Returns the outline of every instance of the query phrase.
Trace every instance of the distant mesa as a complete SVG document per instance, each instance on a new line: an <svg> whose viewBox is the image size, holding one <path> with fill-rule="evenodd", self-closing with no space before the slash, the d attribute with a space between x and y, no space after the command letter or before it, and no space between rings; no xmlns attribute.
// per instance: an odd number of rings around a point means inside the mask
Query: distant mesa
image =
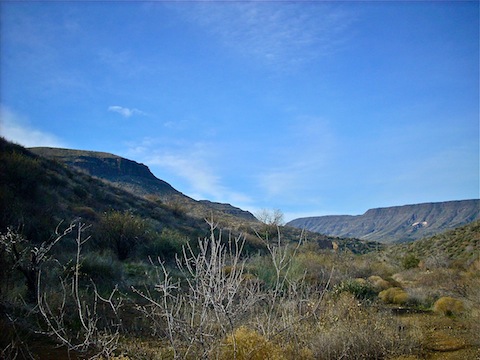
<svg viewBox="0 0 480 360"><path fill-rule="evenodd" d="M418 204L371 209L361 215L356 216L346 215L338 215L300 218L290 221L287 225L332 236L356 238L387 243L396 242L407 242L434 235L459 226L470 223L480 218L480 199L465 200Z"/></svg>

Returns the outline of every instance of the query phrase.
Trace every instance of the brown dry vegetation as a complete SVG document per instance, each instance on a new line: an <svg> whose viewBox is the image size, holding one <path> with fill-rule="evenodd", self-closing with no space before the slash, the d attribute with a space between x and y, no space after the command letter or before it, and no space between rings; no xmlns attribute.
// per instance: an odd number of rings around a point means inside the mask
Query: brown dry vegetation
<svg viewBox="0 0 480 360"><path fill-rule="evenodd" d="M480 343L476 335L480 332L480 276L477 259L462 267L457 265L425 268L419 261L419 266L406 268L397 252L357 255L347 252L336 253L319 249L309 242L298 245L276 242L267 243L268 255L242 256L243 237L224 241L212 222L211 236L187 252L176 266L154 261L150 264L134 263L125 264L112 257L111 264L104 264L89 253L84 268L91 275L97 274L97 282L105 282L97 273L108 274L108 268L121 268L131 276L130 282L138 292L125 292L114 301L125 301L114 318L104 307L97 307L98 315L111 317L111 324L121 324L114 332L105 321L97 321L98 338L82 351L70 351L78 358L89 358L95 354L114 359L172 359L176 358L243 359L462 359L478 357ZM14 301L16 295L12 291L3 302L10 319L16 317L17 331L4 341L3 355L7 358L27 358L21 352L42 359L51 357L52 351L38 346L37 337L27 333L20 323L21 314L30 312L29 318L24 319L29 326L35 326L35 312ZM57 308L63 300L54 283L48 283L48 299L52 308ZM115 346L106 351L100 349L106 336L115 336ZM75 316L65 313L62 325L75 327ZM81 290L79 301L88 304L94 293ZM23 289L17 287L14 291L21 296ZM75 302L66 304L75 311ZM55 333L47 331L55 342Z"/></svg>

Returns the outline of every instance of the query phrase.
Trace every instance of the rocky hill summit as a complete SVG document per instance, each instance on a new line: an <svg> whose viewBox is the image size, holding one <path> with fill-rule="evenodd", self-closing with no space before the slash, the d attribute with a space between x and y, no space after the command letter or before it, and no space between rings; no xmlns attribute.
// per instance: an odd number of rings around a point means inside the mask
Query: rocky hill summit
<svg viewBox="0 0 480 360"><path fill-rule="evenodd" d="M370 209L362 215L338 215L301 218L290 221L287 225L332 236L357 238L365 240L377 241L386 243L411 241L440 233L446 230L467 224L480 218L480 199L429 203Z"/></svg>
<svg viewBox="0 0 480 360"><path fill-rule="evenodd" d="M37 147L28 149L36 154L65 164L70 167L84 171L89 175L105 180L114 185L140 196L146 196L171 205L182 211L201 218L208 216L210 212L223 214L231 217L248 221L257 221L253 214L229 204L219 203L204 200L198 201L187 196L174 188L168 183L156 177L146 165L113 154L101 152L41 147Z"/></svg>

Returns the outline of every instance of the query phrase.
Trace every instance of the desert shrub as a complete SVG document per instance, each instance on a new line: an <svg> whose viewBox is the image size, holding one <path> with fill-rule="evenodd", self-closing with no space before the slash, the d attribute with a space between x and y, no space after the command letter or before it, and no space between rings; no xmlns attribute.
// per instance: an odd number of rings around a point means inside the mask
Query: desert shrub
<svg viewBox="0 0 480 360"><path fill-rule="evenodd" d="M456 294L463 296L465 292L463 285L461 273L457 270L453 269L443 269L439 268L434 270L420 273L417 280L418 287L419 286L436 289L441 289L443 293Z"/></svg>
<svg viewBox="0 0 480 360"><path fill-rule="evenodd" d="M49 239L53 228L57 225L52 216L58 209L58 203L54 201L42 191L46 181L44 174L43 161L19 146L11 144L7 146L5 141L1 138L0 143L0 210L0 231L5 231L8 226L12 226L20 230L22 234L33 242L40 243Z"/></svg>
<svg viewBox="0 0 480 360"><path fill-rule="evenodd" d="M323 287L331 280L333 264L331 257L317 252L309 251L301 251L293 260L290 278L296 278L297 280L304 277L307 283L314 286L319 285ZM335 277L337 280L338 276Z"/></svg>
<svg viewBox="0 0 480 360"><path fill-rule="evenodd" d="M186 217L187 213L187 208L181 201L174 199L172 199L165 204L168 209L172 212L174 216L178 218L182 218Z"/></svg>
<svg viewBox="0 0 480 360"><path fill-rule="evenodd" d="M433 310L436 312L441 313L447 316L458 315L464 311L464 305L461 300L450 297L442 297L436 301L433 306Z"/></svg>
<svg viewBox="0 0 480 360"><path fill-rule="evenodd" d="M104 214L100 221L98 232L95 241L100 248L112 250L121 262L134 254L139 243L144 243L149 241L152 235L151 230L146 221L139 217L127 211L123 212L117 211L111 211Z"/></svg>
<svg viewBox="0 0 480 360"><path fill-rule="evenodd" d="M259 333L244 326L241 326L234 331L233 335L229 335L221 346L217 359L223 359L228 360L232 359L245 360L266 360L264 359L277 360L285 359L282 348L278 345L270 341L260 334Z"/></svg>
<svg viewBox="0 0 480 360"><path fill-rule="evenodd" d="M248 269L250 273L258 279L260 283L264 284L267 287L272 287L274 283L275 279L275 269L272 261L269 257L258 255L249 259L248 265Z"/></svg>
<svg viewBox="0 0 480 360"><path fill-rule="evenodd" d="M141 312L154 321L152 328L156 332L166 333L177 358L206 358L221 341L227 337L248 314L259 299L256 295L256 288L253 283L243 282L244 262L241 258L243 243L243 237L230 238L227 245L222 241L221 233L215 232L217 225L210 221L210 238L198 239L198 251L194 251L188 242L181 255L176 260L176 275L160 260L152 264L157 272L155 292L151 292L149 288L139 289L134 286L133 291L147 302L144 306L138 307ZM177 289L179 276L186 280L180 293Z"/></svg>
<svg viewBox="0 0 480 360"><path fill-rule="evenodd" d="M386 303L390 303L400 305L405 304L408 300L409 297L407 291L406 293L403 289L396 287L392 287L382 291L378 295L380 299Z"/></svg>
<svg viewBox="0 0 480 360"><path fill-rule="evenodd" d="M438 289L418 287L413 287L408 289L408 296L409 296L408 300L408 304L422 309L428 310L426 309L431 309L434 303L441 295L440 291Z"/></svg>
<svg viewBox="0 0 480 360"><path fill-rule="evenodd" d="M418 267L420 260L415 254L411 253L407 254L403 257L401 262L404 269L410 269Z"/></svg>
<svg viewBox="0 0 480 360"><path fill-rule="evenodd" d="M390 287L390 283L386 280L385 281L382 277L375 275L373 275L368 278L368 280L369 282L376 291L380 291L385 290Z"/></svg>
<svg viewBox="0 0 480 360"><path fill-rule="evenodd" d="M342 282L334 287L334 293L339 294L346 292L353 295L356 299L363 300L372 300L377 297L377 293L374 289L371 284L367 282L363 279L351 279Z"/></svg>
<svg viewBox="0 0 480 360"><path fill-rule="evenodd" d="M85 206L78 206L73 209L74 214L80 217L85 220L91 221L95 221L98 219L98 215L93 208Z"/></svg>
<svg viewBox="0 0 480 360"><path fill-rule="evenodd" d="M265 253L266 251L266 247L264 242L256 236L246 233L245 234L245 239L244 252L246 255L250 254L261 253Z"/></svg>
<svg viewBox="0 0 480 360"><path fill-rule="evenodd" d="M41 163L36 157L19 152L15 151L10 153L6 153L1 157L2 163L2 182L8 186L14 188L16 195L31 199L36 196L43 179L41 175L42 173Z"/></svg>

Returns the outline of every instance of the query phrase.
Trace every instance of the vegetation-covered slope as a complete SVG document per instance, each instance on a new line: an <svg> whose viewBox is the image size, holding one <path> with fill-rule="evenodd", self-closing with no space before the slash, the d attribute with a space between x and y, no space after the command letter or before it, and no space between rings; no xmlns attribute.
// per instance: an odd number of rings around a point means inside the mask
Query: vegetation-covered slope
<svg viewBox="0 0 480 360"><path fill-rule="evenodd" d="M467 267L480 256L480 219L472 223L453 229L441 233L428 238L424 238L411 243L395 246L390 251L399 254L409 254L423 260L425 267L432 263L447 265L452 265L462 267Z"/></svg>
<svg viewBox="0 0 480 360"><path fill-rule="evenodd" d="M135 195L118 187L113 186L87 174L34 154L22 147L0 139L0 206L2 210L0 221L0 228L3 232L7 226L22 230L23 234L31 240L40 242L49 239L60 221L70 221L79 217L92 224L98 223L104 213L109 211L130 212L150 222L153 227L159 231L166 227L178 230L190 235L198 233L198 229L205 228L204 222L189 216L159 201L155 202Z"/></svg>
<svg viewBox="0 0 480 360"><path fill-rule="evenodd" d="M419 204L372 209L368 210L365 214L356 216L343 215L300 218L290 221L287 225L334 236L349 237L388 243L410 241L433 235L471 222L480 218L480 200L461 200L444 202Z"/></svg>

